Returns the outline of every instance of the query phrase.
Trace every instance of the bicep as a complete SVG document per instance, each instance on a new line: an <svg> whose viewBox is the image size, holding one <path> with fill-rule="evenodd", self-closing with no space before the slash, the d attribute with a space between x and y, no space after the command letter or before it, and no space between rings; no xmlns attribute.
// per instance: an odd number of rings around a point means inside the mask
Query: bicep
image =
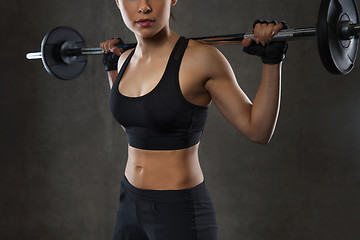
<svg viewBox="0 0 360 240"><path fill-rule="evenodd" d="M209 77L205 85L206 90L208 91L215 105L221 114L237 129L242 133L246 133L246 130L250 124L252 103L240 87L237 81L231 66L224 56L219 51L211 57L211 61L208 61L208 67Z"/></svg>

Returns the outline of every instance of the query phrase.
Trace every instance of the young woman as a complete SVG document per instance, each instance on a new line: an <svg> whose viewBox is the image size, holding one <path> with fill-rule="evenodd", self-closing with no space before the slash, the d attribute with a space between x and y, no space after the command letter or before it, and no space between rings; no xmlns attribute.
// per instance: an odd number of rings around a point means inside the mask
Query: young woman
<svg viewBox="0 0 360 240"><path fill-rule="evenodd" d="M255 42L249 38L242 42L247 52L261 56L263 62L261 82L253 104L238 85L231 67L223 55L215 48L180 36L170 29L169 22L172 8L178 0L115 0L126 25L134 34L137 40L136 48L124 52L115 46L120 41L116 39L105 41L100 44L105 53L113 52L120 57L117 64L119 71L107 67L111 90L110 105L114 116L126 131L129 141L127 162L124 176L121 182L119 207L113 240L199 240L217 240L217 224L212 200L208 194L198 157L199 142L206 119L208 107L212 101L221 113L234 127L251 140L265 145L270 139L274 130L278 114L280 99L281 64L286 48L286 43L270 43L272 37L282 28L283 24L260 22L254 26Z"/></svg>

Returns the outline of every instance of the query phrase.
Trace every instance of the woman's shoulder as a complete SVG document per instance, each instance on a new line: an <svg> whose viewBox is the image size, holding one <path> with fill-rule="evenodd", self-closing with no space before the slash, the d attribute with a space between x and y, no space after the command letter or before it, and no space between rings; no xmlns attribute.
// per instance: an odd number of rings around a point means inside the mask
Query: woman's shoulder
<svg viewBox="0 0 360 240"><path fill-rule="evenodd" d="M120 55L118 62L118 69L120 69L123 64L128 57L134 49L130 49L128 50L127 50Z"/></svg>
<svg viewBox="0 0 360 240"><path fill-rule="evenodd" d="M195 65L200 66L200 65L206 68L207 71L213 71L220 67L224 66L223 64L227 63L227 61L223 54L215 47L207 44L204 44L198 41L189 39L189 42L188 47L185 53L185 58L190 61Z"/></svg>
<svg viewBox="0 0 360 240"><path fill-rule="evenodd" d="M213 46L199 42L200 41L190 39L188 45L187 51L191 54L195 54L201 56L207 56L216 55L220 53L218 49Z"/></svg>

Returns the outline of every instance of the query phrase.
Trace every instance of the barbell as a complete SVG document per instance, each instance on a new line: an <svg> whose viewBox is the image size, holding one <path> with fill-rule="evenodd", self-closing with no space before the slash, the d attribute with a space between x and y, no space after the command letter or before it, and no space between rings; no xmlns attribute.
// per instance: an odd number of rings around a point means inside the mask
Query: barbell
<svg viewBox="0 0 360 240"><path fill-rule="evenodd" d="M318 51L322 62L327 71L333 74L347 74L353 69L357 54L359 38L360 27L357 8L355 0L322 0L320 6L318 14L318 22L316 27L285 29L278 32L272 39L272 41L288 41L317 38ZM41 52L29 53L25 56L29 59L41 59L46 70L55 77L65 80L70 80L80 75L84 69L87 63L87 56L103 54L102 48L87 48L83 37L75 30L69 27L58 27L46 34L41 43ZM253 33L241 33L239 34L223 35L215 36L190 38L206 44L215 45L225 45L240 44L244 38L254 38ZM118 45L118 47L128 50L135 47L136 43Z"/></svg>

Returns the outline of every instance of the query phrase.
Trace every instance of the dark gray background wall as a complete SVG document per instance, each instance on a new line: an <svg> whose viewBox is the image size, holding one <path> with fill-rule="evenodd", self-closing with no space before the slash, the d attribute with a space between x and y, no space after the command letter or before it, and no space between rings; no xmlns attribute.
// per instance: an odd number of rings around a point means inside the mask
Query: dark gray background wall
<svg viewBox="0 0 360 240"><path fill-rule="evenodd" d="M119 184L126 164L126 137L108 109L108 84L99 56L89 58L88 66L80 77L68 82L55 79L44 70L41 61L25 60L25 52L39 50L42 37L53 28L60 25L72 26L84 36L89 46L96 46L100 41L119 35L128 43L135 39L124 26L114 1L79 0L47 1L43 0L27 1L0 1L1 52L0 91L0 239L69 239L82 239L95 240L111 238L117 205ZM316 49L316 40L291 42L283 70L283 96L278 126L270 144L262 146L249 142L222 118L212 105L200 150L201 163L209 190L213 198L217 212L220 240L244 239L249 240L271 239L301 240L305 239L354 240L360 238L360 150L360 98L359 65L348 76L334 76L324 71ZM235 33L251 30L252 21L258 18L286 19L291 27L314 26L320 1L200 0L180 0L174 10L177 21L172 23L173 30L187 37ZM243 54L240 46L220 47L232 65L242 88L252 100L258 87L261 64L257 58Z"/></svg>

